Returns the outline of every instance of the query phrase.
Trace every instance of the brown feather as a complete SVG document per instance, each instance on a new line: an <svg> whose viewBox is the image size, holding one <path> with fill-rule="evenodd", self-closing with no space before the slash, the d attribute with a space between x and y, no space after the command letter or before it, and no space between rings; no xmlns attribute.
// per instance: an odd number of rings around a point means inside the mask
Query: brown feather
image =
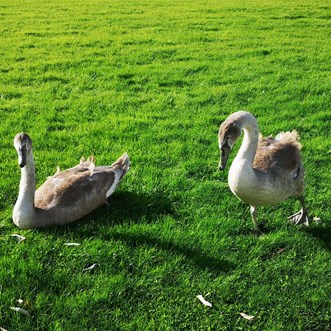
<svg viewBox="0 0 331 331"><path fill-rule="evenodd" d="M57 219L56 224L63 224L81 218L102 204L106 202L106 194L115 181L115 172L119 172L122 178L128 170L130 166L130 162L126 153L110 166L103 166L95 167L94 160L89 158L86 162L83 158L80 163L74 167L57 173L47 179L38 189L35 193L35 206L39 214L41 210L47 213L49 219Z"/></svg>
<svg viewBox="0 0 331 331"><path fill-rule="evenodd" d="M55 206L60 209L70 207L74 208L78 205L86 206L87 197L92 205L99 205L106 200L105 196L108 189L113 183L115 176L113 172L101 172L97 171L93 173L88 169L76 168L72 172L68 170L58 173L52 177L49 177L46 181L35 193L35 206L44 209L49 209ZM103 196L100 192L104 191Z"/></svg>
<svg viewBox="0 0 331 331"><path fill-rule="evenodd" d="M281 133L275 138L271 136L264 138L260 137L259 141L256 155L254 160L253 167L262 171L264 171L272 167L277 167L288 170L290 172L295 170L299 167L301 162L301 158L300 153L301 145L298 140L298 136L296 131Z"/></svg>

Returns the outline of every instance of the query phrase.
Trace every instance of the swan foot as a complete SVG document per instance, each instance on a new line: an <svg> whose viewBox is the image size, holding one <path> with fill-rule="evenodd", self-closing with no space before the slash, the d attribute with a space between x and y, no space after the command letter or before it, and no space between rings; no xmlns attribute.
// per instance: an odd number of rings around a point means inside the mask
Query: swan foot
<svg viewBox="0 0 331 331"><path fill-rule="evenodd" d="M288 220L292 223L296 225L298 225L302 224L306 226L309 226L309 220L307 211L302 208L299 212L294 214L289 217L288 216Z"/></svg>
<svg viewBox="0 0 331 331"><path fill-rule="evenodd" d="M264 235L260 228L258 223L257 220L257 211L255 206L251 206L250 209L254 226L254 234L258 237Z"/></svg>

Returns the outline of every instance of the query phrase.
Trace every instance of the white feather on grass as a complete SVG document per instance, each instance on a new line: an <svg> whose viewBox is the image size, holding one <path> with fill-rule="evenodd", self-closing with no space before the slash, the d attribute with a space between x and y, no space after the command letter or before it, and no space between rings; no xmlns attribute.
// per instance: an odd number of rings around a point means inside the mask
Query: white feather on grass
<svg viewBox="0 0 331 331"><path fill-rule="evenodd" d="M20 243L25 240L26 240L26 237L20 235L15 233L16 234L12 234L11 237L14 237L18 239L18 243Z"/></svg>
<svg viewBox="0 0 331 331"><path fill-rule="evenodd" d="M250 315L248 315L244 313L239 313L243 318L247 320L252 321L256 319L256 316Z"/></svg>
<svg viewBox="0 0 331 331"><path fill-rule="evenodd" d="M95 263L93 264L92 265L88 267L83 269L83 271L87 271L95 269L97 266L97 264Z"/></svg>
<svg viewBox="0 0 331 331"><path fill-rule="evenodd" d="M205 299L202 295L198 295L197 297L201 303L205 305L205 306L212 307L212 304Z"/></svg>
<svg viewBox="0 0 331 331"><path fill-rule="evenodd" d="M17 312L26 316L29 316L30 315L28 311L22 308L18 307L10 307L10 309L11 309L16 312Z"/></svg>

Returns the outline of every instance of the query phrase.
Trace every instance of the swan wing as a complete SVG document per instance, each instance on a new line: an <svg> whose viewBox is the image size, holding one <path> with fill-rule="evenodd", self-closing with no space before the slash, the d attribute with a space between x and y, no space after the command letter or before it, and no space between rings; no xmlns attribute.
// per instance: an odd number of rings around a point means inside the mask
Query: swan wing
<svg viewBox="0 0 331 331"><path fill-rule="evenodd" d="M256 154L254 159L253 166L256 169L263 171L273 168L277 168L283 171L292 172L298 171L300 167L302 168L301 156L300 153L301 145L298 140L298 137L296 131L290 132L283 132L278 135L274 138L270 136L265 138L260 137L258 146Z"/></svg>
<svg viewBox="0 0 331 331"><path fill-rule="evenodd" d="M93 209L97 207L106 200L106 193L113 184L115 179L115 173L111 171L96 171L80 166L76 166L76 167L60 172L51 177L48 178L45 182L35 193L35 203L36 207L44 209L52 209L56 208L58 211L68 208L74 209L76 208L83 209L85 208L90 209L93 205Z"/></svg>

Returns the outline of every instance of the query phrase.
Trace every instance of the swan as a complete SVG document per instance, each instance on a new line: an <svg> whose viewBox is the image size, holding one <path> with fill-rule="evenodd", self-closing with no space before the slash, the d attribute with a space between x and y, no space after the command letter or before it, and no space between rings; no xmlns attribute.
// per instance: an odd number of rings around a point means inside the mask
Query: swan
<svg viewBox="0 0 331 331"><path fill-rule="evenodd" d="M303 193L304 189L304 169L300 153L301 145L298 140L299 138L296 131L286 132L281 132L274 138L271 136L264 138L259 133L257 121L251 113L244 111L239 111L232 114L221 124L218 135L218 139L221 156L219 164L220 170L224 170L232 147L243 131L244 135L241 146L230 168L228 176L228 183L231 190L235 196L245 203L249 204L255 230L257 234L262 234L257 222L257 207L267 205L275 205L292 196L297 197L301 204L301 210L297 213L289 217L288 220L295 224L300 224L309 225L308 211L305 206Z"/></svg>
<svg viewBox="0 0 331 331"><path fill-rule="evenodd" d="M35 191L36 185L35 166L32 149L32 139L25 133L18 133L14 139L14 146L18 155L18 163L21 169L21 175L18 199L17 200L13 210L13 223L22 229L37 228L58 225L67 224L83 217L107 201L106 200L114 191L119 182L129 170L130 164L128 153L123 154L119 159L110 166L100 166L96 167L93 158L86 160L82 159L80 163L76 166L63 171L58 170L53 176L51 176Z"/></svg>

